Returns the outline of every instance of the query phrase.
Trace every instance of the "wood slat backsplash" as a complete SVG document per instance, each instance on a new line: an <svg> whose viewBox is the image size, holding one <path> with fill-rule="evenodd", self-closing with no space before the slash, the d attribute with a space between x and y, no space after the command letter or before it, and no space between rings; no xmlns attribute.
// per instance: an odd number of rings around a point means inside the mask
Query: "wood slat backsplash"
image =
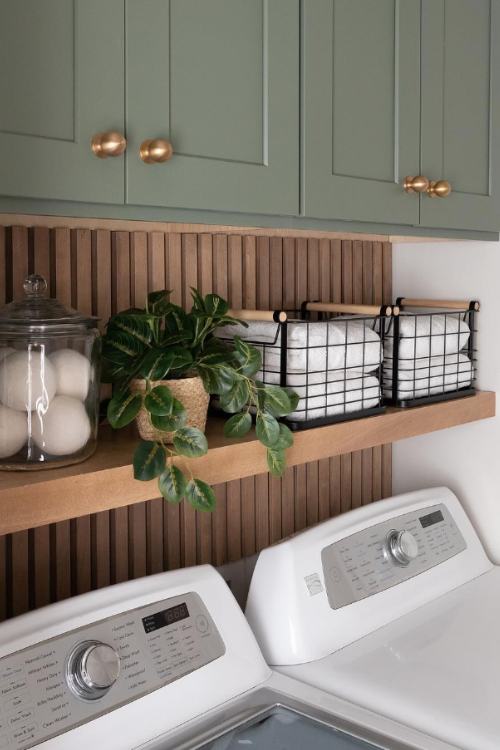
<svg viewBox="0 0 500 750"><path fill-rule="evenodd" d="M391 446L383 446L288 469L282 479L261 475L216 486L217 508L213 514L197 513L187 505L167 505L161 499L0 537L0 620L95 588L168 569L207 562L220 565L254 553L285 536L347 510L379 499L391 493ZM49 282L51 294L67 304L100 317L103 325L113 312L132 305L142 306L148 290L171 288L173 301L188 306L191 285L205 293L215 291L228 299L233 308L295 308L305 299L373 303L391 302L391 244L380 242L245 234L156 231L123 231L17 226L0 228L0 304L22 295L22 280L29 271L43 274Z"/></svg>

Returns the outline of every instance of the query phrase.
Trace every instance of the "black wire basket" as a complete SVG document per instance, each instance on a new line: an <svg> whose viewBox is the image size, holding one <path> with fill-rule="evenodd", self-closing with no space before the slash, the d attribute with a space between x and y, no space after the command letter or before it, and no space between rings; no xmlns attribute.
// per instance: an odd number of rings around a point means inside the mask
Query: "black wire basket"
<svg viewBox="0 0 500 750"><path fill-rule="evenodd" d="M477 371L476 342L476 322L479 305L477 301L440 301L421 299L398 298L395 307L399 314L392 317L384 339L384 357L382 378L384 403L404 408L449 400L474 394Z"/></svg>
<svg viewBox="0 0 500 750"><path fill-rule="evenodd" d="M383 356L383 339L392 317L392 306L347 305L331 303L305 302L299 310L285 311L230 311L233 316L245 320L249 328L229 327L220 334L223 339L237 335L255 346L262 354L262 367L255 377L267 385L277 385L293 389L301 398L294 412L282 420L294 431L383 413L381 380Z"/></svg>

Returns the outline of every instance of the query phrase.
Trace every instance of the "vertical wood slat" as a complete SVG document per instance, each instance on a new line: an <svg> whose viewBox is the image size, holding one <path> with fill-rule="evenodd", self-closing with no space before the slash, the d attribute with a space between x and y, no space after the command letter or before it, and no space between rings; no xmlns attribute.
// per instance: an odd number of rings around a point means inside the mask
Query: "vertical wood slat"
<svg viewBox="0 0 500 750"><path fill-rule="evenodd" d="M288 469L280 480L263 474L215 487L218 504L214 515L193 512L190 508L153 501L0 538L0 620L69 595L165 569L207 562L221 564L252 554L280 538L350 508L373 501L391 493L391 445ZM198 286L203 294L215 291L226 297L233 307L295 309L307 297L325 300L379 303L391 301L392 257L389 243L266 236L151 232L117 232L98 230L0 227L0 303L21 295L23 277L29 272L38 272L48 279L50 292L65 303L101 317L101 330L112 312L130 305L142 306L147 292L165 286L173 290L172 301L188 306L191 286Z"/></svg>

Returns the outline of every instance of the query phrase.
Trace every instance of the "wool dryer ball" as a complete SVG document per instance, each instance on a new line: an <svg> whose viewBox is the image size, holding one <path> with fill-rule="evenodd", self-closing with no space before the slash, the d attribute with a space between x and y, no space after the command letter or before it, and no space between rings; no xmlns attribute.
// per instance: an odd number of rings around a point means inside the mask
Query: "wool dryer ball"
<svg viewBox="0 0 500 750"><path fill-rule="evenodd" d="M41 408L47 408L56 391L56 375L54 367L48 358L38 351L18 351L4 358L0 363L0 401L5 405L13 409L21 411L30 411Z"/></svg>
<svg viewBox="0 0 500 750"><path fill-rule="evenodd" d="M74 350L65 348L57 351L50 356L50 360L55 369L56 377L56 391L57 395L64 395L73 397L85 401L88 392L90 377L90 362L85 356Z"/></svg>
<svg viewBox="0 0 500 750"><path fill-rule="evenodd" d="M7 408L7 407L0 405L0 458L5 458L15 454L26 444L28 437L28 422L26 413Z"/></svg>
<svg viewBox="0 0 500 750"><path fill-rule="evenodd" d="M37 445L43 452L57 456L73 454L82 449L89 440L91 432L90 422L84 406L80 400L67 396L56 396L50 404L48 409L43 415L34 413L32 417L32 435Z"/></svg>

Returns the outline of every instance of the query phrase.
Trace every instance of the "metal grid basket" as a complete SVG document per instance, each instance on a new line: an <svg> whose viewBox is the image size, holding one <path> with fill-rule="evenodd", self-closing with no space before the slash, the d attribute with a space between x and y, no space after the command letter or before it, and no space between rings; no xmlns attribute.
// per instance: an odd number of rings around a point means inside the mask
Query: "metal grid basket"
<svg viewBox="0 0 500 750"><path fill-rule="evenodd" d="M348 305L331 303L305 302L299 310L282 311L231 310L232 315L247 322L250 328L224 331L222 338L238 335L258 348L262 356L262 368L255 378L266 384L292 388L300 397L300 401L295 411L282 421L295 431L381 413L384 411L380 378L383 358L383 338L392 315L392 306Z"/></svg>
<svg viewBox="0 0 500 750"><path fill-rule="evenodd" d="M476 317L479 307L478 301L451 301L420 299L397 298L395 309L400 313L392 318L384 339L383 392L385 403L404 408L464 397L475 393L475 380L477 372L476 347Z"/></svg>

